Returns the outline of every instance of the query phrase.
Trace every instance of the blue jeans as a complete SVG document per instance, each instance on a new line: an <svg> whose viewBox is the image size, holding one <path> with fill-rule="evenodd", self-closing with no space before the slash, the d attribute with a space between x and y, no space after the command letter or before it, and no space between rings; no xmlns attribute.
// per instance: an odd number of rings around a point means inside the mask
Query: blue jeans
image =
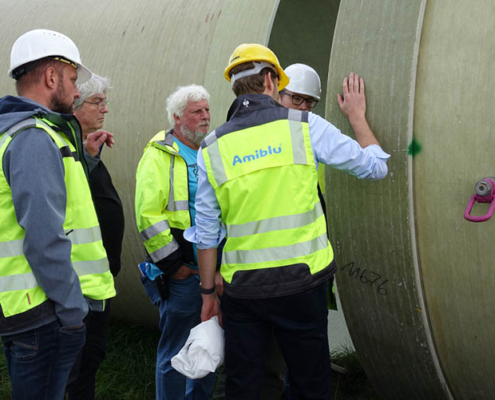
<svg viewBox="0 0 495 400"><path fill-rule="evenodd" d="M110 299L107 298L104 312L92 312L86 320L86 342L75 363L69 376L66 391L68 395L68 400L95 400L96 374L98 369L105 357L106 353L108 339L110 315Z"/></svg>
<svg viewBox="0 0 495 400"><path fill-rule="evenodd" d="M159 306L161 336L158 344L156 368L156 400L208 400L213 390L215 374L211 373L202 379L192 380L177 372L171 365L171 358L177 354L183 347L189 335L191 329L200 323L200 317L202 301L199 291L199 281L194 275L182 280L170 280L169 289L169 298L165 301L161 300L154 282L146 278L142 278L144 287L153 304Z"/></svg>
<svg viewBox="0 0 495 400"><path fill-rule="evenodd" d="M7 360L7 364L12 386L12 399L17 400L63 400L67 379L74 363L85 342L85 326L78 329L70 329L61 327L58 321L56 321L33 330L17 334L2 336L3 350Z"/></svg>

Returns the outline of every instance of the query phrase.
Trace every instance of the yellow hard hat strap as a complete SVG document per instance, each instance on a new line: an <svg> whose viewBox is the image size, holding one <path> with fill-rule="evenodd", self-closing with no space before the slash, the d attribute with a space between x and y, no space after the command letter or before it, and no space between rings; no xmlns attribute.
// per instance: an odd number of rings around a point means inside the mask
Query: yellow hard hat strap
<svg viewBox="0 0 495 400"><path fill-rule="evenodd" d="M264 61L253 61L253 62L255 66L254 68L243 71L240 72L236 74L232 74L231 79L232 86L233 86L236 80L249 76L258 74L265 68L269 68L273 70L277 75L275 66L274 65Z"/></svg>

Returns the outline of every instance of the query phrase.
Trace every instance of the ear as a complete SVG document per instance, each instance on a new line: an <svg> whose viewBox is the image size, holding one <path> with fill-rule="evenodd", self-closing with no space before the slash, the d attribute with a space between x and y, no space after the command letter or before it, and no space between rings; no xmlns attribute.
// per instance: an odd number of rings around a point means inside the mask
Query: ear
<svg viewBox="0 0 495 400"><path fill-rule="evenodd" d="M264 94L268 95L274 99L275 101L279 101L279 98L278 89L272 79L270 73L267 73L264 78L264 83L265 89L263 93Z"/></svg>
<svg viewBox="0 0 495 400"><path fill-rule="evenodd" d="M46 86L51 89L57 89L59 80L60 78L56 70L52 67L48 67L44 72L43 76L43 80Z"/></svg>
<svg viewBox="0 0 495 400"><path fill-rule="evenodd" d="M178 117L178 116L174 114L173 116L174 118L175 123L177 126L180 122L180 117Z"/></svg>
<svg viewBox="0 0 495 400"><path fill-rule="evenodd" d="M266 73L264 79L265 91L269 92L270 94L273 90L274 84L271 78L271 73Z"/></svg>

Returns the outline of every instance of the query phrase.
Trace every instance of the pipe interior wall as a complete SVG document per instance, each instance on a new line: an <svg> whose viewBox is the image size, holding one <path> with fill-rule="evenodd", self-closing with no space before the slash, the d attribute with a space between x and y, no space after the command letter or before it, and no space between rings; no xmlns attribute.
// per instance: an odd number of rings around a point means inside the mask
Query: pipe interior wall
<svg viewBox="0 0 495 400"><path fill-rule="evenodd" d="M340 0L313 0L309 8L306 3L292 0L281 0L275 18L271 32L268 45L277 55L281 65L285 67L295 63L301 63L311 65L320 75L322 90L321 99L312 112L324 116L327 90L327 80L331 49ZM336 101L336 95L333 94L329 101Z"/></svg>

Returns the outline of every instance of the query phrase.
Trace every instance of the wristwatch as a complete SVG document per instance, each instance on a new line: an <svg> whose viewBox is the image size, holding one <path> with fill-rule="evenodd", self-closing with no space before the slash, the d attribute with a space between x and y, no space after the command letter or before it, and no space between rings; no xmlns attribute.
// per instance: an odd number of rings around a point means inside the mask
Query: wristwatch
<svg viewBox="0 0 495 400"><path fill-rule="evenodd" d="M208 289L202 287L200 282L200 293L203 294L207 295L210 294L214 293L216 288L215 287L214 285L212 288Z"/></svg>

